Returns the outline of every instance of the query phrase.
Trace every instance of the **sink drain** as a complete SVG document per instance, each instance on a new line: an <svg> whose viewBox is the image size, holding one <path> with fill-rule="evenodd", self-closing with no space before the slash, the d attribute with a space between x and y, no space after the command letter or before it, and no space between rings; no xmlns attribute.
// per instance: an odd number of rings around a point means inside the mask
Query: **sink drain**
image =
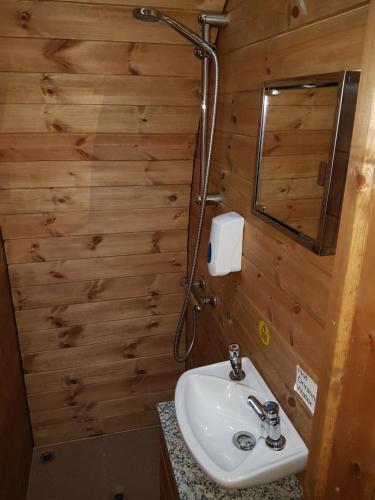
<svg viewBox="0 0 375 500"><path fill-rule="evenodd" d="M236 447L241 450L248 451L252 450L255 446L256 444L256 440L255 436L248 432L244 431L241 431L236 433L233 437L233 442Z"/></svg>

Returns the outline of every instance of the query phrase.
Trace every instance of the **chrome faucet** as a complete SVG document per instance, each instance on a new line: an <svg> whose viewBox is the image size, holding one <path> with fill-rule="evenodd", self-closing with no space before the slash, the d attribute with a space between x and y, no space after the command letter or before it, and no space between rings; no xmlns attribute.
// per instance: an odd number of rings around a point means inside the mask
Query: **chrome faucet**
<svg viewBox="0 0 375 500"><path fill-rule="evenodd" d="M240 381L245 378L245 374L242 368L242 361L240 355L240 346L237 344L232 344L228 346L229 352L229 359L231 364L232 370L229 374L231 380L236 381Z"/></svg>
<svg viewBox="0 0 375 500"><path fill-rule="evenodd" d="M281 433L281 429L279 413L279 406L276 402L268 401L262 405L257 398L253 396L248 396L248 404L262 421L265 429L268 435L265 440L267 446L276 451L282 450L285 447L286 441L285 437Z"/></svg>

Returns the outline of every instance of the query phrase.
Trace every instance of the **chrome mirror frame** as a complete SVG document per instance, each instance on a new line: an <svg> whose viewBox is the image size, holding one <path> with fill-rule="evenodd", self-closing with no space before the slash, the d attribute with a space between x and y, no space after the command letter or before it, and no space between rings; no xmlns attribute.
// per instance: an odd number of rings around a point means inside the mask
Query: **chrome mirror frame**
<svg viewBox="0 0 375 500"><path fill-rule="evenodd" d="M345 71L341 72L307 76L285 80L264 82L261 99L261 110L259 126L252 208L253 214L275 227L302 245L319 255L331 255L335 254L338 233L343 199L354 119L360 75L360 71ZM324 191L320 217L318 237L314 239L270 215L264 209L258 202L259 184L261 176L261 169L265 131L265 126L267 106L265 97L272 91L301 88L316 88L331 85L338 85L338 98L336 109L324 186ZM328 217L330 210L334 210L337 217L336 224L329 224Z"/></svg>

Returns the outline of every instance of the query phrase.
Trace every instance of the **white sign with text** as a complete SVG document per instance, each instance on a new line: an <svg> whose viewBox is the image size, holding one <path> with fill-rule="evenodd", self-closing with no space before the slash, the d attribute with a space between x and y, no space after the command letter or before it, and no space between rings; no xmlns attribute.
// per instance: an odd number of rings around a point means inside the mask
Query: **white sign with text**
<svg viewBox="0 0 375 500"><path fill-rule="evenodd" d="M298 365L296 367L296 381L294 387L294 389L299 395L303 400L311 412L313 414L314 414L317 395L318 386L310 376Z"/></svg>

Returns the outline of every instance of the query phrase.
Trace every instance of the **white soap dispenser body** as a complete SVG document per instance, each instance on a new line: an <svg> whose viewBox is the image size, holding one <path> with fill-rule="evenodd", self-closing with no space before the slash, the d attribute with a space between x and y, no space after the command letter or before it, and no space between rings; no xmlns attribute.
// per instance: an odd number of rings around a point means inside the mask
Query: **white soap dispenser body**
<svg viewBox="0 0 375 500"><path fill-rule="evenodd" d="M229 212L213 218L211 228L210 238L207 255L208 271L211 276L222 276L232 272L236 272L241 270L242 249L243 236L244 218L236 212Z"/></svg>

